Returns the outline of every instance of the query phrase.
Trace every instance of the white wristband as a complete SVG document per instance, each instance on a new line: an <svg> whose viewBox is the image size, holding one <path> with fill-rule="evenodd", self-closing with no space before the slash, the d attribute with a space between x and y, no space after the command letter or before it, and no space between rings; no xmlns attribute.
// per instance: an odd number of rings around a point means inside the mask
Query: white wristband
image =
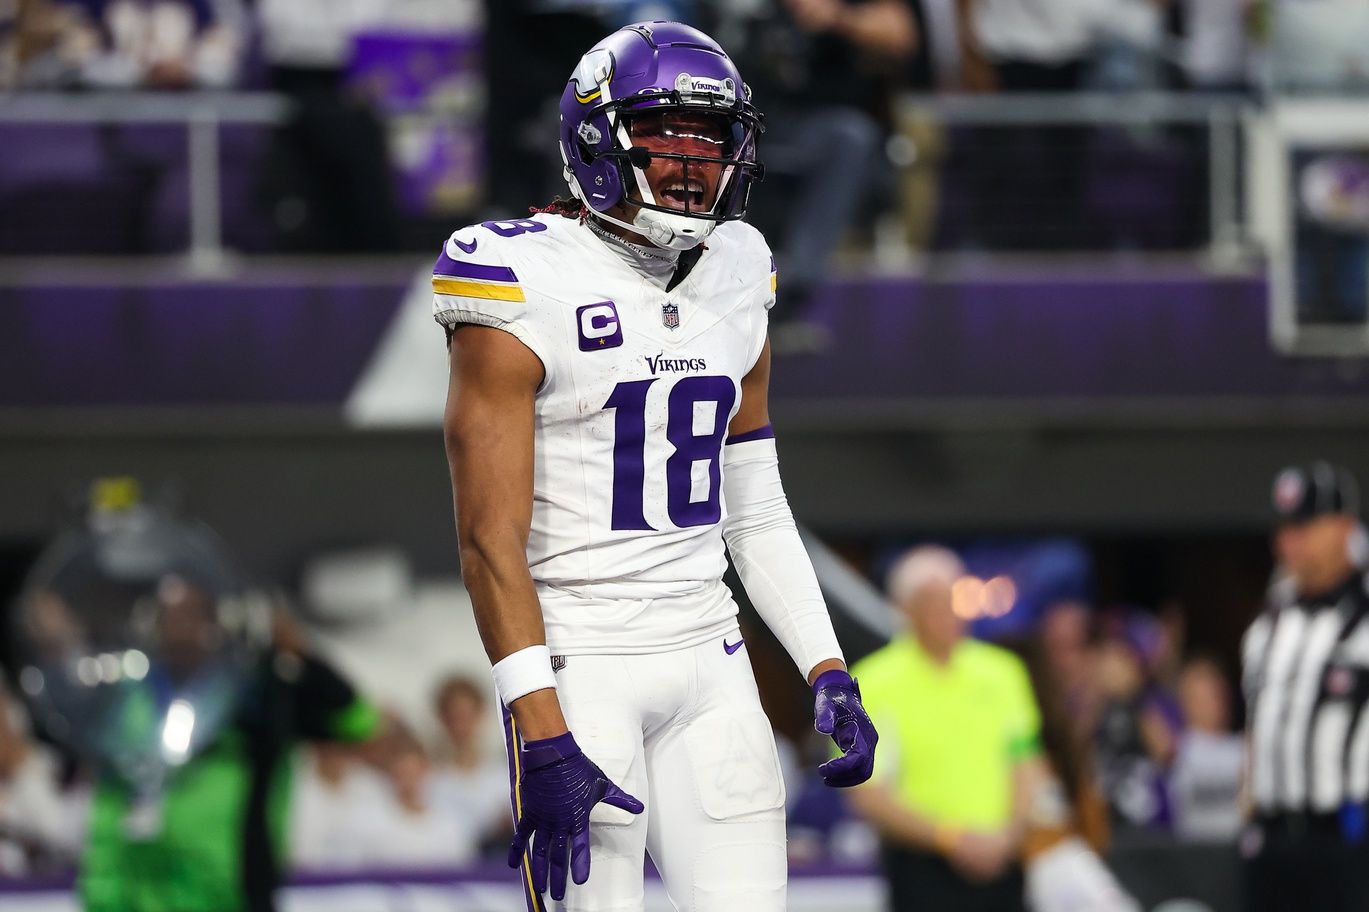
<svg viewBox="0 0 1369 912"><path fill-rule="evenodd" d="M492 670L496 691L505 707L509 706L520 697L537 690L556 687L549 648L543 644L536 644L514 652L493 665Z"/></svg>

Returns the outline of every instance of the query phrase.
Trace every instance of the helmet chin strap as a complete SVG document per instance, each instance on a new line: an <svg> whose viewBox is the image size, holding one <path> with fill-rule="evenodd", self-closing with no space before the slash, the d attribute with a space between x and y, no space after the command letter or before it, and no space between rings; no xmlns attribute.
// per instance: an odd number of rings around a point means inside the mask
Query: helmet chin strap
<svg viewBox="0 0 1369 912"><path fill-rule="evenodd" d="M632 223L625 221L588 205L586 196L570 168L563 163L563 173L575 197L585 204L590 216L641 235L654 245L663 249L683 251L695 248L709 236L718 224L713 220L692 218L683 213L674 214L638 207Z"/></svg>
<svg viewBox="0 0 1369 912"><path fill-rule="evenodd" d="M712 232L717 223L710 220L696 219L683 214L677 215L643 208L639 208L633 220L637 230L659 247L674 250L683 251L695 248Z"/></svg>
<svg viewBox="0 0 1369 912"><path fill-rule="evenodd" d="M716 223L710 220L692 218L682 214L676 215L638 207L632 223L591 208L590 216L605 221L643 236L654 246L669 250L684 251L697 247L716 228Z"/></svg>

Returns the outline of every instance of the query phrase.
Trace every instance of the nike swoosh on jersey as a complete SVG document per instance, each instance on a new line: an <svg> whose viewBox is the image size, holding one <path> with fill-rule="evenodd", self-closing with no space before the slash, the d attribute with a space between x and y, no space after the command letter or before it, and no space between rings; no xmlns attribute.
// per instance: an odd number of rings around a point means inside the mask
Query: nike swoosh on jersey
<svg viewBox="0 0 1369 912"><path fill-rule="evenodd" d="M478 238L467 244L454 237L450 239L460 250L469 255L477 249L478 243Z"/></svg>
<svg viewBox="0 0 1369 912"><path fill-rule="evenodd" d="M729 644L724 639L724 648L727 654L729 655L733 654L744 645L744 639L742 639L733 644Z"/></svg>

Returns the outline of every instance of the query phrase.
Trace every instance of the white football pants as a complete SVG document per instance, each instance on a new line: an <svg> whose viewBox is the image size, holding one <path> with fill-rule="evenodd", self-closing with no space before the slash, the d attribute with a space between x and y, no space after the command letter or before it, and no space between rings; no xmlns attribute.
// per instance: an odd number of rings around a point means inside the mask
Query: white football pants
<svg viewBox="0 0 1369 912"><path fill-rule="evenodd" d="M741 633L736 633L679 651L638 655L570 655L557 673L559 697L572 734L585 753L619 786L645 803L644 813L635 816L600 802L591 815L591 871L586 885L569 884L562 903L532 892L526 854L520 873L531 912L640 912L644 904L643 855L648 851L678 912L783 912L787 874L783 786L772 730L763 712L746 649L737 647ZM515 752L522 745L515 725L506 709L506 747Z"/></svg>

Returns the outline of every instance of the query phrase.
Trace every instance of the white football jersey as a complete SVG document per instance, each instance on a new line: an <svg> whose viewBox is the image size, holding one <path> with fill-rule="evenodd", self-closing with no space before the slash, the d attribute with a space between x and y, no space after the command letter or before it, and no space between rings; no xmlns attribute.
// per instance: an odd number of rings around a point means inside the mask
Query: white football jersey
<svg viewBox="0 0 1369 912"><path fill-rule="evenodd" d="M546 375L536 397L534 504L526 558L542 604L548 643L554 653L652 652L689 646L733 629L736 607L721 579L724 570L722 458L729 422L740 406L741 381L761 356L775 286L773 260L761 233L740 221L719 225L688 277L667 293L636 270L583 223L554 213L523 219L487 222L459 230L449 238L434 270L434 316L444 326L472 323L502 328L520 339L541 361Z"/></svg>

